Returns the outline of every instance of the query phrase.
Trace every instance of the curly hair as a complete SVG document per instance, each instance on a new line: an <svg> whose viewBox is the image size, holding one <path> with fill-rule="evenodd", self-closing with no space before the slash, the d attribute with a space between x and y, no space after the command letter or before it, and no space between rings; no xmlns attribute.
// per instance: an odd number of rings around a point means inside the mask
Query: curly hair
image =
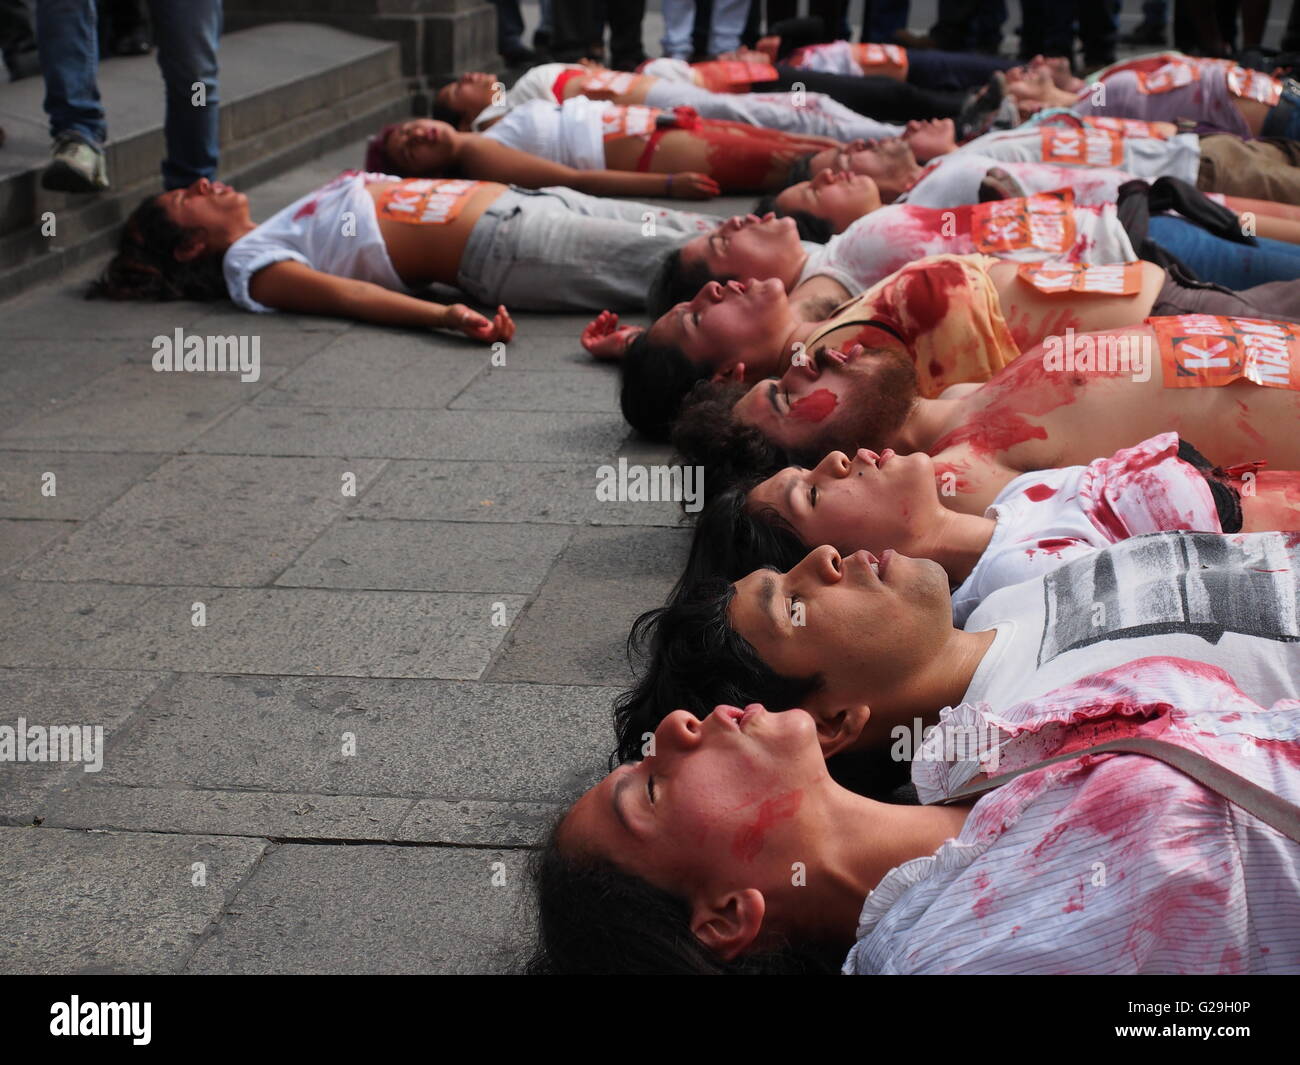
<svg viewBox="0 0 1300 1065"><path fill-rule="evenodd" d="M758 429L738 421L734 416L734 406L750 387L742 383L702 381L693 387L682 402L672 432L672 444L688 464L706 466L713 485L724 485L747 478L759 478L771 475L788 465L807 464L807 456L799 456L772 442Z"/></svg>
<svg viewBox="0 0 1300 1065"><path fill-rule="evenodd" d="M197 232L185 229L172 221L156 196L149 196L140 202L128 218L119 241L118 251L86 294L87 298L106 298L116 300L187 300L208 301L227 298L228 292L222 271L223 254L204 254L187 261L177 260L174 252Z"/></svg>

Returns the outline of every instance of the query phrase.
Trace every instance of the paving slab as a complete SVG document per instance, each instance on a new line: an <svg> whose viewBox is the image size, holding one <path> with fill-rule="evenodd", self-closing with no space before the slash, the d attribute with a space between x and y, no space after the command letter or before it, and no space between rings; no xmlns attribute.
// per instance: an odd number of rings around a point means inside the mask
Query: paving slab
<svg viewBox="0 0 1300 1065"><path fill-rule="evenodd" d="M583 411L604 413L618 409L617 380L613 374L594 374L584 371L526 370L507 371L491 370L480 375L450 403L449 408L459 410L561 411Z"/></svg>
<svg viewBox="0 0 1300 1065"><path fill-rule="evenodd" d="M88 453L0 451L0 517L57 520L89 518L160 466L167 456L151 453Z"/></svg>
<svg viewBox="0 0 1300 1065"><path fill-rule="evenodd" d="M526 602L518 595L270 589L179 588L77 583L11 582L0 587L0 666L52 666L74 668L163 669L198 672L476 679ZM205 604L206 626L192 625L194 603Z"/></svg>
<svg viewBox="0 0 1300 1065"><path fill-rule="evenodd" d="M204 836L72 832L55 829L0 827L0 956L8 973L161 973L178 971L268 847L265 840Z"/></svg>
<svg viewBox="0 0 1300 1065"><path fill-rule="evenodd" d="M9 573L22 566L25 561L74 531L78 523L67 521L52 521L0 519L0 573Z"/></svg>
<svg viewBox="0 0 1300 1065"><path fill-rule="evenodd" d="M569 539L571 531L563 526L479 525L468 531L463 523L357 520L346 520L325 531L275 582L278 586L474 592L507 591L526 595L536 591Z"/></svg>
<svg viewBox="0 0 1300 1065"><path fill-rule="evenodd" d="M248 404L191 445L194 451L225 454L352 455L363 457L516 460L523 455L535 460L562 460L600 456L612 452L629 431L618 414L394 410L362 410L263 406Z"/></svg>
<svg viewBox="0 0 1300 1065"><path fill-rule="evenodd" d="M643 611L662 604L684 565L690 538L686 530L604 527L579 529L485 676L485 680L542 683L580 683L625 686L633 679L625 652L625 640L633 622Z"/></svg>
<svg viewBox="0 0 1300 1065"><path fill-rule="evenodd" d="M0 364L0 395L25 407L28 417L52 412L76 395L79 390L116 367L121 366L141 348L136 342L119 340L15 339L5 336L4 357ZM16 425L18 420L7 420L0 424L7 429Z"/></svg>
<svg viewBox="0 0 1300 1065"><path fill-rule="evenodd" d="M613 688L327 677L184 675L155 691L131 721L131 729L115 737L102 771L74 781L77 790L61 795L54 816L60 823L82 827L137 827L146 830L246 832L256 807L240 807L239 792L265 803L267 816L258 835L314 835L301 822L310 812L318 820L338 819L338 811L303 811L320 797L347 795L370 799L428 799L563 803L597 778L614 743L610 713ZM114 791L176 790L179 806L172 810L150 798L136 808L132 800L104 798ZM217 797L225 790L229 811L204 807L195 793Z"/></svg>
<svg viewBox="0 0 1300 1065"><path fill-rule="evenodd" d="M488 365L490 350L486 347L418 331L378 330L367 330L363 341L351 332L340 336L258 396L257 403L350 408L443 408Z"/></svg>
<svg viewBox="0 0 1300 1065"><path fill-rule="evenodd" d="M195 954L185 971L189 973L424 973L457 974L507 972L516 968L525 919L520 911L528 852L420 847L282 845L267 856L227 910L225 918Z"/></svg>
<svg viewBox="0 0 1300 1065"><path fill-rule="evenodd" d="M383 460L320 459L183 455L169 462L60 544L21 570L23 579L133 583L203 584L260 586L271 582L334 521L351 509L357 498L382 470Z"/></svg>
<svg viewBox="0 0 1300 1065"><path fill-rule="evenodd" d="M156 688L167 680L170 674L153 672L0 669L0 723L16 729L21 716L29 725L52 726L64 725L99 726L103 728L105 764L112 758L109 753L128 719ZM30 824L45 812L50 798L87 782L96 773L88 773L82 764L67 762L0 762L0 824Z"/></svg>
<svg viewBox="0 0 1300 1065"><path fill-rule="evenodd" d="M183 448L239 404L247 401L284 369L262 364L259 382L241 382L236 374L197 372L157 372L145 364L122 365L109 370L60 405L58 409L26 421L0 434L0 447L23 450L173 452Z"/></svg>
<svg viewBox="0 0 1300 1065"><path fill-rule="evenodd" d="M439 518L460 522L584 523L595 501L595 463L548 463L527 461L451 462L392 461L358 505L358 513L370 518L433 520Z"/></svg>

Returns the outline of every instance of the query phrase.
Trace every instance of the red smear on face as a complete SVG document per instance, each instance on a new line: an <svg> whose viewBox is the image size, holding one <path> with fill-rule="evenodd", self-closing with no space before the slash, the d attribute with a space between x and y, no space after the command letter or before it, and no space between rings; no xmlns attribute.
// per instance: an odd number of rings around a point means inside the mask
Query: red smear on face
<svg viewBox="0 0 1300 1065"><path fill-rule="evenodd" d="M1056 494L1057 489L1044 484L1037 484L1026 489L1024 494L1030 500L1034 502L1040 502L1052 497Z"/></svg>
<svg viewBox="0 0 1300 1065"><path fill-rule="evenodd" d="M824 420L835 408L838 402L835 394L828 389L822 388L814 391L807 396L803 397L791 404L790 411L790 417L814 423L818 423Z"/></svg>
<svg viewBox="0 0 1300 1065"><path fill-rule="evenodd" d="M763 802L759 807L754 821L737 832L732 842L732 853L739 860L749 862L756 858L763 848L767 834L778 822L792 818L799 808L802 798L802 790L795 790Z"/></svg>

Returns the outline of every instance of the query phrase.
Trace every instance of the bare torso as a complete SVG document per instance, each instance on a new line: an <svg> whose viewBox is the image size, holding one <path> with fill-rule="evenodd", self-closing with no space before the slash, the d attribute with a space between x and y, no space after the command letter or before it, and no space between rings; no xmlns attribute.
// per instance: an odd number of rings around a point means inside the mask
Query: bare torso
<svg viewBox="0 0 1300 1065"><path fill-rule="evenodd" d="M411 288L436 282L455 285L462 256L471 232L483 213L508 188L503 183L483 182L469 196L454 219L443 224L418 224L387 219L377 212L377 219L390 261L399 277ZM366 189L377 204L385 189L401 182L395 180L369 183Z"/></svg>
<svg viewBox="0 0 1300 1065"><path fill-rule="evenodd" d="M1007 480L1021 472L1086 463L1164 431L1176 431L1216 464L1228 465L1262 459L1277 470L1300 469L1300 393L1241 380L1220 387L1165 388L1153 330L1146 328L1111 331L1103 335L1144 337L1152 359L1148 380L1140 381L1129 370L1053 371L1045 367L1042 346L1024 354L984 386L958 400L929 451L935 458L936 470L963 499L954 509L981 514Z"/></svg>

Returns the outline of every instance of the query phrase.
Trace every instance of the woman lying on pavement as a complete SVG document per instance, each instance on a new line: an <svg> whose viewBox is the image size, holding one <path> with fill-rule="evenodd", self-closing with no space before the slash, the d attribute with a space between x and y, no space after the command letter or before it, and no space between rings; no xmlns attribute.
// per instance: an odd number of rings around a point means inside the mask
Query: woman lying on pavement
<svg viewBox="0 0 1300 1065"><path fill-rule="evenodd" d="M1029 579L1108 544L1149 532L1176 529L1217 533L1300 530L1300 472L1263 470L1255 463L1219 470L1171 431L1087 464L1007 476L990 507L979 509L953 478L936 475L934 461L923 452L906 455L861 449L851 457L835 450L813 468L791 466L764 480L744 482L714 493L699 517L684 581L712 575L733 581L767 565L789 570L815 545L830 544L844 556L863 549L878 557L888 549L938 562L949 576L955 624L963 627L972 610L994 590Z"/></svg>
<svg viewBox="0 0 1300 1065"><path fill-rule="evenodd" d="M577 95L561 105L538 99L512 109L484 133L462 132L436 119L413 119L385 127L368 143L366 168L409 176L478 178L526 185L566 185L602 194L690 196L700 198L723 193L758 191L783 188L797 165L833 166L846 149L836 140L699 117L690 108L668 111L638 105L626 107ZM586 174L601 172L596 186Z"/></svg>
<svg viewBox="0 0 1300 1065"><path fill-rule="evenodd" d="M492 73L471 72L437 90L437 116L465 131L484 132L515 108L539 100L561 104L579 95L625 107L642 105L662 112L688 106L703 118L739 122L771 129L832 138L838 141L897 136L905 127L872 120L820 93L742 93L714 91L691 82L554 62L533 68L505 91Z"/></svg>
<svg viewBox="0 0 1300 1065"><path fill-rule="evenodd" d="M1287 972L1300 965L1300 844L1179 770L1148 757L1121 753L1077 756L1031 771L972 801L908 807L873 801L838 786L827 771L814 718L800 709L772 714L756 703L743 709L720 705L702 722L681 709L662 719L645 760L621 766L574 804L554 831L535 866L539 937L530 969L539 973L808 973L991 973ZM944 802L972 772L943 760L946 748L965 754L975 745L954 741L975 732L988 740L973 768L995 777L1110 738L1156 737L1196 752L1293 804L1300 799L1300 774L1291 755L1300 736L1300 707L1291 699L1267 709L1242 694L1223 670L1166 656L1079 680L994 715L978 705L949 710L911 770L922 802ZM1100 867L1113 871L1104 888L1079 873ZM880 652L897 641L885 630Z"/></svg>
<svg viewBox="0 0 1300 1065"><path fill-rule="evenodd" d="M877 265L868 254L839 259L836 243L810 255L798 240L791 219L731 219L709 238L692 240L667 257L682 281L662 269L649 295L652 314L698 278L686 255L698 255L707 272L745 276L747 281L706 282L694 296L670 305L647 330L620 326L617 314L606 310L586 328L581 342L594 356L622 360L622 409L629 422L644 434L663 437L685 395L700 380L755 382L785 373L799 357L812 357L819 348L858 344L900 346L913 364L919 395L933 398L952 385L983 381L1030 348L1052 336L1138 326L1150 316L1198 313L1300 321L1300 280L1272 283L1237 292L1183 283L1176 274L1150 262L1128 262L1132 249L1112 213L1076 211L1081 221L1075 239L1106 264L1010 262L1028 255L1003 248L1000 257L982 254L928 254L925 244L915 248L920 257L863 291ZM900 233L895 245L874 245L872 249L909 258L909 244ZM1063 202L1051 197L1032 197L1029 206L1060 210Z"/></svg>
<svg viewBox="0 0 1300 1065"><path fill-rule="evenodd" d="M117 252L93 292L114 299L229 299L249 311L279 310L346 317L379 324L456 330L483 342L509 341L515 328L503 305L490 320L461 304L446 306L409 294L434 282L455 286L484 305L508 304L528 310L581 310L610 299L632 309L643 305L646 279L656 259L691 235L711 230L717 219L624 200L599 199L563 187L530 192L491 182L411 179L349 171L258 224L250 217L247 196L203 178L189 187L146 198L129 217Z"/></svg>

